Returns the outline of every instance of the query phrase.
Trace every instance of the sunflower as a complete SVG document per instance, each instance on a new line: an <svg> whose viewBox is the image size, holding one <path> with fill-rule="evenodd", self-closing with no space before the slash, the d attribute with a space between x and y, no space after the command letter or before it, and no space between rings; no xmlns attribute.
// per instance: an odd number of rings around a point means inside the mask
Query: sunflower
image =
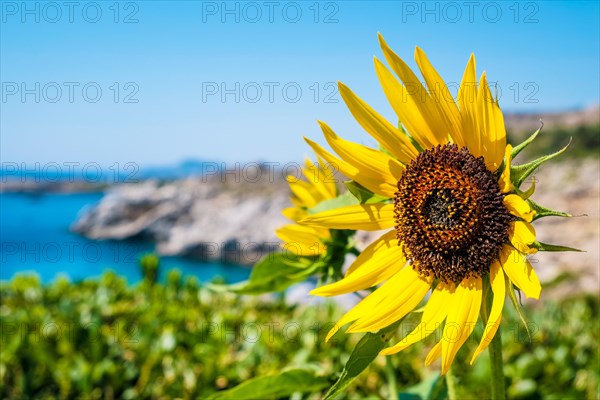
<svg viewBox="0 0 600 400"><path fill-rule="evenodd" d="M326 341L343 326L352 322L346 332L374 332L393 324L415 309L431 290L419 325L398 343L381 351L385 355L396 353L425 338L443 326L440 338L426 357L426 365L441 357L442 375L447 372L458 351L474 330L484 303L484 297L493 296L483 337L473 355L470 363L490 344L500 324L505 297L516 286L529 298L539 299L541 284L526 255L537 251L532 245L537 239L531 223L535 214L522 192L516 189L510 179L512 146L507 145L503 116L496 99L492 96L485 73L477 81L474 55L469 58L455 101L441 77L420 48L416 48L415 59L425 82L425 87L407 64L378 36L385 58L393 73L376 58L375 69L384 92L401 123L398 127L390 123L343 84L339 84L340 94L356 120L382 147L376 149L342 139L325 123L319 122L326 140L337 156L307 138L308 143L319 156L342 173L387 201L343 207L307 216L299 222L309 227L374 231L388 230L359 255L341 280L313 290L311 295L332 296L378 287L345 315L327 335Z"/></svg>
<svg viewBox="0 0 600 400"><path fill-rule="evenodd" d="M295 206L283 209L282 214L294 222L276 230L276 235L284 242L283 247L295 254L301 256L319 256L326 252L325 243L331 239L331 235L329 229L318 227L299 225L298 221L308 216L308 210L324 201L336 198L338 194L333 172L328 165L322 162L314 164L310 159L306 159L304 167L300 169L305 180L292 175L286 176L292 193L291 202Z"/></svg>

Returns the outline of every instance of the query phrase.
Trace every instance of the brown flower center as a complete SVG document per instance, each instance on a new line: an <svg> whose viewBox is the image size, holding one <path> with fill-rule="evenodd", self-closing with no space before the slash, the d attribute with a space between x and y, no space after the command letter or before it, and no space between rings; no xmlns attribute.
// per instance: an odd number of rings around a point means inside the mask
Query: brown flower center
<svg viewBox="0 0 600 400"><path fill-rule="evenodd" d="M433 273L435 277L447 283L452 282L457 283L468 277L474 276L481 277L488 273L491 263L497 258L501 246L508 241L509 222L513 219L503 203L503 196L497 182L497 176L486 168L483 157L476 158L465 148L447 144L423 152L409 164L399 182L395 198L396 229L399 242L403 243L406 256L416 270L425 274Z"/></svg>

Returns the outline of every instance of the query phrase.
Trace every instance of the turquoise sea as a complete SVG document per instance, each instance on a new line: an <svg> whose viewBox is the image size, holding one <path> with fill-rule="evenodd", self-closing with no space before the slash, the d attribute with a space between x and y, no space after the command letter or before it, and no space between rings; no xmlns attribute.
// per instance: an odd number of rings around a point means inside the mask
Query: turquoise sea
<svg viewBox="0 0 600 400"><path fill-rule="evenodd" d="M141 276L138 260L140 255L154 250L154 246L150 243L139 241L92 241L70 232L69 228L82 210L100 200L102 193L72 194L45 194L41 195L11 194L0 194L0 239L1 245L0 280L9 280L17 273L32 272L38 274L43 282L51 282L58 276L63 275L75 280L98 276L109 269L127 278L132 283L139 281ZM176 267L185 275L192 275L205 282L220 276L229 282L236 282L247 279L250 269L241 266L206 263L179 257L161 257L160 279L164 279L168 270Z"/></svg>

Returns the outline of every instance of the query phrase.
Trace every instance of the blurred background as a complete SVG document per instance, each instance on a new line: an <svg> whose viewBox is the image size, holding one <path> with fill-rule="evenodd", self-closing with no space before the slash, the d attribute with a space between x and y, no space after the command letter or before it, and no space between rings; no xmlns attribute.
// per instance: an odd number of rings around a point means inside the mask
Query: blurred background
<svg viewBox="0 0 600 400"><path fill-rule="evenodd" d="M598 346L600 142L600 7L598 2L523 1L513 2L314 1L306 2L199 1L29 2L1 1L0 70L1 79L0 158L1 320L0 393L3 398L184 398L205 397L253 377L296 366L312 366L329 378L340 372L357 336L341 336L335 344L323 344L319 322L334 321L356 298L326 304L307 297L311 282L291 287L284 294L254 298L215 292L209 284L247 280L253 264L280 246L273 230L287 222L280 211L290 205L285 175L298 175L303 158L310 155L302 135L323 143L316 119L324 120L346 139L374 146L347 110L336 88L339 79L391 121L396 121L374 73L373 56L382 59L377 33L414 69L414 46L422 47L455 94L470 53L476 54L479 75L484 69L499 98L512 144L518 143L545 123L541 135L516 163L561 149L572 138L569 150L536 172L536 202L577 216L569 219L547 218L535 224L540 240L586 250L582 253L538 253L532 260L545 288L539 303L524 302L531 335L509 314L504 335L508 391L513 398L599 398ZM423 348L421 344L395 358L399 381L407 388L432 375L423 365ZM386 398L382 360L378 360L348 389L348 398ZM481 396L489 372L484 360L460 377L466 394ZM312 398L320 398L331 381L316 382ZM373 238L360 236L363 247Z"/></svg>

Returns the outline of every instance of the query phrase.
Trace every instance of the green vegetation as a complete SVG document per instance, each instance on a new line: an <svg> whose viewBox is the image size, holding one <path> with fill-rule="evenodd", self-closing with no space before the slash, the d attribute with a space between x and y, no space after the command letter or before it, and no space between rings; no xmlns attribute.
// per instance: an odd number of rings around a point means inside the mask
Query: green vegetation
<svg viewBox="0 0 600 400"><path fill-rule="evenodd" d="M329 344L323 342L324 334L342 313L332 302L300 306L286 304L283 296L256 297L213 292L192 278L183 279L178 271L171 271L165 283L151 283L155 268L147 268L147 280L133 287L111 271L99 279L72 283L62 278L44 287L35 276L19 276L1 285L0 323L2 327L0 367L0 397L13 399L32 398L200 398L219 392L222 398L242 398L250 393L262 398L286 398L290 389L307 392L303 398L321 398L335 381L362 335L338 333ZM545 300L543 308L527 308L532 342L514 312L508 313L503 326L508 393L515 398L598 398L598 299L582 296L557 303ZM390 358L403 399L445 398L444 380L437 378L436 368L425 369L423 361L431 339ZM471 368L466 361L477 344L474 338L459 354L456 370L460 398L488 397L489 367L486 351ZM378 357L344 392L345 398L388 398L384 357ZM408 326L401 325L397 332L408 332ZM235 392L222 392L240 385Z"/></svg>

